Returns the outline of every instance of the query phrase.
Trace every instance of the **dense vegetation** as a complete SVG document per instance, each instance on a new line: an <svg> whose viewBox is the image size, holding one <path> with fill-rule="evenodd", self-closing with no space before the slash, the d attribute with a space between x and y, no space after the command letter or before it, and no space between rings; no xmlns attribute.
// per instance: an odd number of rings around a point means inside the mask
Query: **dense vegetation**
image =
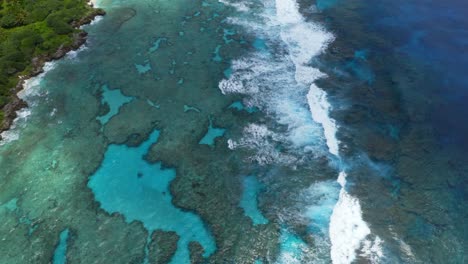
<svg viewBox="0 0 468 264"><path fill-rule="evenodd" d="M73 36L80 30L73 28L72 24L82 18L87 16L93 12L93 9L88 5L86 0L0 0L0 110L8 102L11 96L12 88L16 86L19 75L28 75L32 69L32 58L39 56L47 56L56 52L62 45L67 46L73 44ZM0 112L0 123L3 119L3 112Z"/></svg>

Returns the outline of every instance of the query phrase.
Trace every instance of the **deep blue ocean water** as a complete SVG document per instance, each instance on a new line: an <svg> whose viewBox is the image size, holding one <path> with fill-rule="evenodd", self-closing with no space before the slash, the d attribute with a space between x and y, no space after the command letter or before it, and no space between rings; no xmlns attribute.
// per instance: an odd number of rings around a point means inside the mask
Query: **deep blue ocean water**
<svg viewBox="0 0 468 264"><path fill-rule="evenodd" d="M467 118L464 113L467 108L466 102L468 94L468 79L466 72L468 65L468 57L467 53L468 47L468 16L468 7L464 1L382 1L377 4L370 4L364 13L371 23L369 29L384 35L387 40L392 42L393 51L409 57L430 68L436 78L435 83L429 83L434 89L427 89L421 88L420 92L424 93L428 97L433 97L434 103L430 111L432 123L442 143L456 145L464 150L468 148L466 135L468 134Z"/></svg>
<svg viewBox="0 0 468 264"><path fill-rule="evenodd" d="M408 1L316 0L185 1L145 0L111 1L103 0L96 3L107 11L107 16L84 28L90 34L84 48L46 66L46 73L28 81L21 95L29 104L0 145L0 237L0 263L409 263L465 263L468 237L467 228L468 119L466 115L468 90L468 5L458 0L438 1L420 0Z"/></svg>
<svg viewBox="0 0 468 264"><path fill-rule="evenodd" d="M356 95L360 92L348 92L347 96L354 95L355 113L367 116L367 120L352 121L346 120L356 130L352 133L354 137L368 137L369 143L362 141L356 144L369 150L373 171L383 176L385 183L376 184L374 177L357 177L356 185L363 184L362 180L375 182L355 190L362 198L365 218L384 236L396 238L398 236L406 242L386 243L386 262L433 263L464 263L467 246L466 220L467 174L466 164L468 119L465 113L467 109L468 79L466 72L468 64L468 33L467 6L465 1L449 1L381 1L377 2L351 1L342 1L324 10L325 20L344 36L347 43L336 46L365 50L364 56L357 57L354 51L354 59L345 59L348 63L337 67L364 81L369 81L365 86L372 95ZM388 190L375 195L368 194L371 185L375 189L379 185ZM354 85L348 80L352 90L364 84L358 82ZM411 254L402 249L412 247Z"/></svg>

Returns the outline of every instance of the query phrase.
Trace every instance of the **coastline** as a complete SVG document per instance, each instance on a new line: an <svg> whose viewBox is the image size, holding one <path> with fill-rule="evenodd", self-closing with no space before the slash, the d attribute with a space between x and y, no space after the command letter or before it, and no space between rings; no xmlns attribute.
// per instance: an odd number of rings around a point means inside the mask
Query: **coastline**
<svg viewBox="0 0 468 264"><path fill-rule="evenodd" d="M15 119L18 117L17 112L22 109L28 107L28 104L18 96L19 92L24 89L24 85L25 81L44 72L44 66L46 62L48 62L60 59L65 56L68 52L78 50L82 45L86 43L88 32L82 31L73 34L73 43L69 46L66 47L62 46L52 54L39 56L32 59L32 69L29 74L19 77L19 81L13 89L12 87L12 96L10 101L1 109L4 113L4 117L0 125L0 140L2 140L1 133L10 129L13 124ZM72 22L71 24L73 28L78 29L84 25L90 24L96 17L105 15L107 13L102 9L96 8L95 1L91 0L88 4L94 9L91 13L77 21Z"/></svg>

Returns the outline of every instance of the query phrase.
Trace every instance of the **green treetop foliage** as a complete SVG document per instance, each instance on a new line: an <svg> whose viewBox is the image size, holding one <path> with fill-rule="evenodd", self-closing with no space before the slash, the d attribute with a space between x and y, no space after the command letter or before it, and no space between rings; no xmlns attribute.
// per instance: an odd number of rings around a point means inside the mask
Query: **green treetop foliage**
<svg viewBox="0 0 468 264"><path fill-rule="evenodd" d="M88 5L86 0L0 0L0 108L5 105L11 95L11 89L17 84L19 75L25 75L30 72L32 58L43 55L50 55L57 51L60 46L64 46L71 45L73 41L73 34L79 31L71 26L72 21L77 21L93 12L93 9Z"/></svg>

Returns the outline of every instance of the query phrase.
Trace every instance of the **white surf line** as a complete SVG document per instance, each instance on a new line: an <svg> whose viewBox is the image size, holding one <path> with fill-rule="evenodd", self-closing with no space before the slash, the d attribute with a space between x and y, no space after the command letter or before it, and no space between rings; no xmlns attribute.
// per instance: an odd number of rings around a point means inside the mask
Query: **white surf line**
<svg viewBox="0 0 468 264"><path fill-rule="evenodd" d="M28 106L16 111L17 117L13 121L10 128L4 131L0 134L2 139L0 141L0 146L4 145L8 143L19 139L19 135L18 126L24 126L28 118L31 114L31 109L34 105L28 101L28 97L35 95L39 95L40 85L41 82L48 72L52 70L56 67L56 63L60 60L69 59L67 60L72 60L76 59L79 53L88 48L86 42L76 50L71 50L67 52L67 54L58 60L52 60L44 63L43 68L43 72L36 76L34 76L28 79L24 80L23 85L23 89L18 92L17 96L28 103ZM94 25L95 24L102 20L103 16L96 16L90 24L81 26L80 29L84 26ZM56 111L55 107L53 111Z"/></svg>
<svg viewBox="0 0 468 264"><path fill-rule="evenodd" d="M326 93L313 83L319 78L324 77L323 73L309 65L310 60L324 51L329 43L335 39L333 35L317 24L307 22L300 13L298 4L293 0L263 0L264 10L260 12L246 11L242 8L236 9L241 13L240 17L228 18L229 22L242 26L258 37L267 39L270 44L279 38L286 49L285 59L279 54L272 55L258 52L232 62L232 76L220 82L219 87L223 94L232 93L247 95L246 100L267 113L277 117L277 122L289 127L286 135L276 135L265 127L252 124L253 131L245 129L244 140L237 141L229 140L230 149L244 146L250 148L259 149L256 158L259 163L281 162L286 157L265 155L271 147L266 142L265 135L273 135L280 141L286 141L299 148L308 149L307 155L313 155L315 150L322 151L313 147L322 144L316 139L319 135L325 138L326 151L339 159L339 142L335 135L338 128L335 122L329 115L331 108ZM330 217L329 234L331 245L330 254L334 264L351 263L356 257L356 250L361 249L371 251L378 251L380 247L372 246L366 248L365 239L372 232L363 220L359 201L346 191L346 173L343 169L339 174L338 181L341 187L338 201L334 207ZM293 81L288 74L290 61L295 65L291 73ZM308 103L308 108L302 109L301 99ZM307 98L302 98L302 90L307 93ZM241 1L242 6L246 6L249 2ZM372 256L382 256L381 251ZM376 245L369 241L368 245ZM364 256L371 254L364 252Z"/></svg>
<svg viewBox="0 0 468 264"><path fill-rule="evenodd" d="M99 0L89 0L88 4L94 7L94 8L98 8L100 7L99 4Z"/></svg>
<svg viewBox="0 0 468 264"><path fill-rule="evenodd" d="M324 75L316 69L308 66L310 60L324 50L333 37L319 26L306 22L300 13L298 4L293 0L276 0L276 11L278 20L281 25L281 37L288 47L290 56L296 67L296 81L311 86L307 97L312 117L314 121L322 125L328 148L330 153L339 158L339 142L336 137L337 127L334 120L329 117L331 106L327 99L327 94L312 82ZM364 244L372 244L377 246L367 248L365 254L373 257L372 262L376 263L383 254L380 247L381 239L377 237L374 243L364 241L371 232L366 222L362 218L362 213L359 200L349 194L346 190L346 171L341 171L337 180L341 187L338 201L333 210L330 220L329 233L331 244L331 257L334 264L351 263L356 257L356 251Z"/></svg>
<svg viewBox="0 0 468 264"><path fill-rule="evenodd" d="M31 114L31 107L33 107L32 103L27 100L27 98L34 95L38 95L39 86L42 80L46 74L50 71L55 68L56 61L51 61L45 63L43 67L43 72L38 75L25 80L24 79L23 85L23 89L18 92L17 95L20 99L28 102L29 105L16 111L17 117L13 121L11 127L7 130L1 133L2 140L0 142L0 146L19 139L19 128L24 126L28 118Z"/></svg>

